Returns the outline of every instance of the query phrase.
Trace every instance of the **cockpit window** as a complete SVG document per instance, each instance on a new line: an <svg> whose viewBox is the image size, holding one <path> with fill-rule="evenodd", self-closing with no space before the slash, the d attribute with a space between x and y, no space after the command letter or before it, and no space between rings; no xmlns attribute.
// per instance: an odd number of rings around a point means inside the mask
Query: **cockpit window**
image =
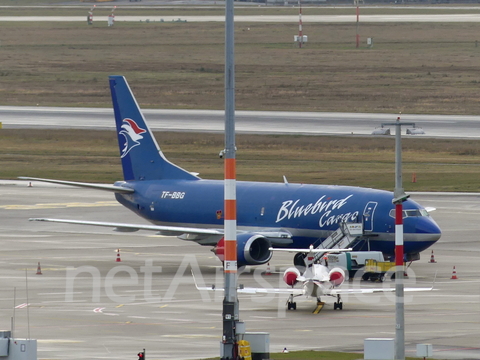
<svg viewBox="0 0 480 360"><path fill-rule="evenodd" d="M413 209L409 210L403 210L402 213L402 217L405 218L410 217L414 217L429 216L429 213L424 209ZM389 215L390 217L395 218L395 209L391 209Z"/></svg>

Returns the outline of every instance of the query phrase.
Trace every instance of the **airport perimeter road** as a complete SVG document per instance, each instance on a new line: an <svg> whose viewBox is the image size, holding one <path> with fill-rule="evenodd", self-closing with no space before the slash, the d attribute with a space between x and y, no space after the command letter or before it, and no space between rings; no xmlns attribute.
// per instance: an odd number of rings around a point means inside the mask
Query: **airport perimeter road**
<svg viewBox="0 0 480 360"><path fill-rule="evenodd" d="M398 115L390 114L308 112L277 112L255 111L236 111L236 129L237 133L295 134L318 135L322 134L337 135L370 135L375 128L386 122L394 122ZM113 109L85 108L26 107L0 106L0 116L4 128L74 128L97 129L111 129L115 127ZM143 112L152 130L177 131L212 132L224 132L224 111L216 110L165 110L145 109ZM401 120L407 122L416 122L417 127L422 127L427 135L416 135L426 137L473 138L480 138L480 116L438 115L423 115L403 114Z"/></svg>
<svg viewBox="0 0 480 360"><path fill-rule="evenodd" d="M400 15L362 15L362 22L374 23L419 22L480 22L480 16L474 13L472 14L442 14L422 15L416 14ZM178 16L136 16L118 15L114 18L116 22L128 21L132 22L147 21L157 21L155 22L181 20L189 22L225 22L225 16L182 16L180 11ZM85 16L0 16L0 21L4 22L9 21L36 22L42 21L55 22L85 22ZM235 22L257 22L268 23L266 22L294 23L298 22L298 16L292 15L235 15ZM355 13L352 10L352 15L303 15L301 20L305 23L313 22L318 23L352 23L356 21ZM96 17L96 21L101 21L99 17ZM103 21L107 21L106 15Z"/></svg>
<svg viewBox="0 0 480 360"><path fill-rule="evenodd" d="M220 263L207 248L171 237L160 237L148 232L119 233L103 228L26 221L31 217L52 217L73 219L138 223L143 221L116 203L111 193L34 183L28 188L28 182L1 181L0 186L0 276L2 287L0 298L1 327L10 329L10 319L15 314L15 336L38 338L38 358L67 360L116 359L132 359L145 347L148 359L196 359L219 355L219 342L222 334L221 311L221 295L200 293L195 289L189 267L200 273L198 281L205 280L205 284L222 283ZM406 303L406 326L407 356L414 356L416 343L432 343L436 359L480 359L480 281L478 277L479 233L478 215L480 208L478 196L456 196L412 195L420 203L438 208L434 215L445 234L433 248L437 263L428 263L431 253L428 249L420 260L412 265L407 286L430 286L437 271L436 291L415 294ZM333 311L333 299L323 299L328 303L319 315L312 315L315 300L298 298L296 311L285 311L285 297L266 298L241 295L240 300L240 315L248 330L270 332L271 351L310 349L363 352L363 339L371 337L394 338L395 308L392 295L378 295L344 298L344 311ZM262 277L251 269L240 277L239 283L249 286L283 286L279 271L291 265L291 255L276 254L270 264L274 274ZM354 281L346 286L379 286L383 285ZM116 262L116 248L121 250L121 262ZM453 266L456 266L457 280L451 280ZM36 275L38 261L43 275ZM28 278L28 302L26 290L26 274ZM28 320L26 303L30 303ZM388 281L384 286L394 286Z"/></svg>

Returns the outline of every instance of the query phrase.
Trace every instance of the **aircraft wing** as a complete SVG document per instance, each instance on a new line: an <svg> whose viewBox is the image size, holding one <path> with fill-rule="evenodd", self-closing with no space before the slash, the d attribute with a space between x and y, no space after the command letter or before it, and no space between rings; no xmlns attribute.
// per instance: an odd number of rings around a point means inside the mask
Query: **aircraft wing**
<svg viewBox="0 0 480 360"><path fill-rule="evenodd" d="M124 232L134 232L139 230L158 231L163 235L172 236L179 236L184 234L195 235L223 235L223 229L186 227L178 226L153 225L143 224L131 224L108 222L61 219L39 218L30 218L29 221L40 221L60 223L68 224L85 225L99 226L115 228L115 231ZM263 232L254 232L264 236L270 240L273 245L282 245L289 244L293 241L290 233L283 231L278 231L272 232L267 231ZM195 238L182 237L183 240L191 240L195 241Z"/></svg>
<svg viewBox="0 0 480 360"><path fill-rule="evenodd" d="M30 218L29 221L38 221L62 223L82 225L88 225L110 227L120 232L134 232L140 230L144 230L155 231L163 233L172 233L172 235L191 234L218 235L223 235L223 230L203 228L181 227L172 226L133 224L106 222L85 221L77 220L42 218Z"/></svg>
<svg viewBox="0 0 480 360"><path fill-rule="evenodd" d="M293 243L292 234L289 232L285 230L279 229L271 230L273 229L266 229L264 230L256 230L255 233L263 236L269 240L273 246L285 246L289 245Z"/></svg>
<svg viewBox="0 0 480 360"><path fill-rule="evenodd" d="M63 219L45 218L30 218L29 221L36 221L62 223L97 226L114 228L117 232L135 232L141 230L154 231L158 232L162 235L171 236L181 236L181 239L184 240L196 242L197 241L203 245L214 245L218 242L218 238L214 241L210 242L201 242L205 237L210 235L219 236L223 236L225 230L216 228L203 228L187 227L141 224L133 224L109 222L101 222ZM272 231L254 232L264 236L270 240L273 245L283 245L292 243L291 234L287 232L281 231L272 232Z"/></svg>
<svg viewBox="0 0 480 360"><path fill-rule="evenodd" d="M328 252L332 253L339 252L349 252L353 250L352 248L342 249L332 248L334 249L317 248L313 248L311 247L307 249L293 248L269 248L269 250L274 251L280 251L294 253L300 252L303 253L310 253L308 252L317 253L321 253Z"/></svg>
<svg viewBox="0 0 480 360"><path fill-rule="evenodd" d="M305 295L304 289L296 288L290 288L292 289L284 288L264 288L242 287L237 288L237 293L250 294L282 294ZM199 286L192 270L192 274L197 290L202 291L224 291L224 288L216 287L215 285L209 286Z"/></svg>

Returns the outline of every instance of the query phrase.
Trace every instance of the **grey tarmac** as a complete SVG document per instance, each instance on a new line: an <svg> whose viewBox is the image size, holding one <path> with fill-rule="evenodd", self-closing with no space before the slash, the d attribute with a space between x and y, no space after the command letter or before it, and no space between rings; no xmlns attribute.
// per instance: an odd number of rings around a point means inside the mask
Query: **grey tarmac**
<svg viewBox="0 0 480 360"><path fill-rule="evenodd" d="M398 114L351 113L337 112L292 112L270 111L236 111L236 133L272 134L325 135L349 135L370 136L375 128L380 127L382 123L396 121ZM4 129L32 128L47 129L51 128L112 129L116 126L113 119L113 109L107 108L28 107L0 106L0 115ZM152 130L160 131L224 132L225 112L221 110L150 109L142 109L144 114ZM422 127L427 135L413 135L417 137L460 138L476 139L480 137L480 116L466 115L433 115L401 114L401 121L410 122L415 122L417 127Z"/></svg>
<svg viewBox="0 0 480 360"><path fill-rule="evenodd" d="M120 233L104 228L27 221L32 217L45 217L138 223L143 220L117 204L111 193L35 183L16 181L0 181L0 276L2 287L0 298L1 327L10 329L11 319L15 314L15 336L21 338L29 337L38 339L38 359L134 359L137 353L145 347L149 359L196 359L218 356L222 330L221 317L221 295L197 292L190 273L191 266L204 284L222 284L220 261L207 248L171 237L158 236L150 232ZM407 286L429 287L437 273L435 291L416 293L406 303L406 355L414 357L416 343L432 343L436 359L480 359L480 281L478 276L480 195L473 194L453 195L413 194L413 198L424 205L438 208L433 215L444 232L440 241L422 254L422 259L411 265ZM270 332L271 352L279 352L285 347L291 351L305 349L362 352L364 339L372 337L393 338L395 333L394 300L392 296L374 295L344 298L344 311L333 311L333 299L324 299L327 303L319 315L312 315L315 299L297 298L297 311L285 311L286 297L269 298L240 295L240 315L249 331ZM292 265L291 254L276 254L270 263L271 276L261 275L266 266L246 270L240 277L239 283L249 286L282 286L282 270ZM380 286L353 279L347 286ZM28 285L29 320L23 304L27 304L26 281ZM429 263L432 249L437 263ZM116 249L120 249L121 262L117 262ZM454 265L458 279L451 279ZM39 261L42 275L36 274ZM382 286L395 286L390 281Z"/></svg>

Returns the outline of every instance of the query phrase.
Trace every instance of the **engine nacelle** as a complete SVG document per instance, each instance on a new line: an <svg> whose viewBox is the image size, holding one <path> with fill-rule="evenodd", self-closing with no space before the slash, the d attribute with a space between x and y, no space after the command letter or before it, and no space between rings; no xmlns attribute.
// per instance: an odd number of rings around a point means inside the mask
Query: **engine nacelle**
<svg viewBox="0 0 480 360"><path fill-rule="evenodd" d="M338 267L331 269L329 273L330 281L330 283L333 285L331 286L337 287L341 285L345 280L345 274L344 270Z"/></svg>
<svg viewBox="0 0 480 360"><path fill-rule="evenodd" d="M288 285L291 286L293 286L298 282L297 279L301 274L299 270L298 269L294 267L290 267L285 270L283 277L284 282Z"/></svg>
<svg viewBox="0 0 480 360"><path fill-rule="evenodd" d="M237 266L239 267L247 265L259 265L269 262L273 253L269 249L271 245L270 241L261 235L245 233L237 235ZM224 238L222 238L212 250L219 259L223 262L225 253Z"/></svg>

